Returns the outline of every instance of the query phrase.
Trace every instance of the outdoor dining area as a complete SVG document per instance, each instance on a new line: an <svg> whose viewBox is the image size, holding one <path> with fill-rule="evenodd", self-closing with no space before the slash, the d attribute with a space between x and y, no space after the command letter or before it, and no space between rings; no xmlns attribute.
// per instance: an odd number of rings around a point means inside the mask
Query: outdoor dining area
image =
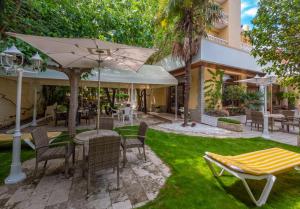
<svg viewBox="0 0 300 209"><path fill-rule="evenodd" d="M49 57L46 71L41 70L42 58L36 53L34 70L27 67L22 68L24 56L14 45L1 54L1 65L12 72L5 75L18 80L18 89L16 111L16 126L14 130L13 147L13 160L9 176L5 180L5 184L10 185L20 183L18 187L4 187L10 190L5 199L5 208L18 204L20 208L68 207L79 208L83 205L93 209L95 205L102 208L127 208L138 207L155 198L166 179L171 174L168 168L145 144L148 124L142 120L138 120L137 89L151 92L152 88L163 86L177 85L177 80L161 67L142 65L155 50L138 48L96 40L72 39L59 39L18 34L9 34L30 44ZM37 101L34 101L33 123L21 125L20 116L22 82L33 82L37 85L44 85L71 86L69 95L65 95L66 101L60 101L47 107L43 118L37 118ZM79 71L86 72L88 68L89 73L86 79L76 75L79 80L75 88L82 86L96 89L95 99L89 101L74 95L74 88L71 77ZM107 106L101 93L103 88L113 88L128 93L128 100L119 100L114 106ZM35 157L21 164L21 131L30 129L32 140L24 140L35 152ZM69 127L52 139L48 137L52 121L55 129L60 125ZM133 119L139 124L137 128L131 127L127 129L117 128L116 122L133 126ZM90 125L87 129L83 129L76 131L76 127L84 123ZM144 112L147 104L144 99ZM43 164L43 170L39 167Z"/></svg>

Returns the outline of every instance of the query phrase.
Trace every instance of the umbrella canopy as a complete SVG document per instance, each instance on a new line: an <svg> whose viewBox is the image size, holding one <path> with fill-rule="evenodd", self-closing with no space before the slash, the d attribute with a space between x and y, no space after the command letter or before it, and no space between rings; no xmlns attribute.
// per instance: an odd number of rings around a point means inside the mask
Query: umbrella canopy
<svg viewBox="0 0 300 209"><path fill-rule="evenodd" d="M90 69L95 67L99 67L100 63L102 68L121 69L127 69L137 71L144 63L155 51L154 49L143 48L103 41L96 39L68 38L58 38L38 36L20 34L7 32L7 35L18 38L31 45L45 54L55 62L62 68L85 68Z"/></svg>
<svg viewBox="0 0 300 209"><path fill-rule="evenodd" d="M235 82L244 83L248 83L255 84L259 86L266 86L276 83L277 77L275 75L271 74L266 74L265 76L261 77L257 75L255 77L247 79L239 80Z"/></svg>

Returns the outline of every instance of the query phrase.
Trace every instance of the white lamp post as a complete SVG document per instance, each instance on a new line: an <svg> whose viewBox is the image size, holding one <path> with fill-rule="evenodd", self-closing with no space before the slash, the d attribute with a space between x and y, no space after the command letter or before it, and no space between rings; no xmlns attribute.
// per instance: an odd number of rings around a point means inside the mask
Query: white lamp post
<svg viewBox="0 0 300 209"><path fill-rule="evenodd" d="M22 78L24 70L22 66L24 62L24 56L21 51L19 51L14 45L7 49L2 53L0 55L0 67L2 67L6 73L17 73L18 78L17 81L17 86L16 109L16 116L15 129L13 137L12 160L10 172L9 176L5 180L5 184L14 184L20 182L26 178L26 174L22 171L21 164L21 132L20 128L21 110L21 106L22 84ZM36 59L35 55L32 59L33 63L33 71L39 70L42 59L41 58L37 59Z"/></svg>
<svg viewBox="0 0 300 209"><path fill-rule="evenodd" d="M36 122L37 114L37 87L38 86L34 85L34 102L33 117L31 126L37 126L37 120ZM33 70L38 71L40 70L41 62L42 64L42 59L38 53L36 53L31 59L33 67Z"/></svg>
<svg viewBox="0 0 300 209"><path fill-rule="evenodd" d="M255 80L256 78L258 84L264 88L264 109L263 107L264 115L264 127L262 137L268 139L270 138L269 131L269 125L268 121L269 119L267 109L267 93L268 95L267 87L271 85L276 82L276 75L274 74L267 74L263 77L259 77L258 75L255 76Z"/></svg>

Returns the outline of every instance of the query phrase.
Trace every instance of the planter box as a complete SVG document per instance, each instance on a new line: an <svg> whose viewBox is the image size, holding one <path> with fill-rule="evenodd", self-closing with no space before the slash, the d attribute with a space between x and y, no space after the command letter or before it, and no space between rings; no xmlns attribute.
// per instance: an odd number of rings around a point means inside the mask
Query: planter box
<svg viewBox="0 0 300 209"><path fill-rule="evenodd" d="M229 123L221 121L218 121L217 123L217 127L232 131L239 132L243 132L243 125L241 124L237 124Z"/></svg>
<svg viewBox="0 0 300 209"><path fill-rule="evenodd" d="M201 123L202 123L212 126L217 127L218 125L218 118L219 118L221 117L217 117L204 114L205 115L202 115L201 119ZM241 124L244 124L246 120L246 116L245 115L241 115L239 116L233 116L223 117L221 118L226 118L233 119L237 120L241 122Z"/></svg>

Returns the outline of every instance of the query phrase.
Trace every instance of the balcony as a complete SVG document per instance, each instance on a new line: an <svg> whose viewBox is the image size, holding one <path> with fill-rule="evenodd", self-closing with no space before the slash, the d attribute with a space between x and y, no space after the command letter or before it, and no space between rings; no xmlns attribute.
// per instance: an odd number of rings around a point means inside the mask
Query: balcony
<svg viewBox="0 0 300 209"><path fill-rule="evenodd" d="M217 2L218 4L222 4L227 0L215 0L215 2Z"/></svg>
<svg viewBox="0 0 300 209"><path fill-rule="evenodd" d="M250 52L253 48L254 47L246 43L241 43L241 49L247 52Z"/></svg>
<svg viewBox="0 0 300 209"><path fill-rule="evenodd" d="M223 29L228 26L228 15L224 13L222 14L222 18L218 21L213 24L213 25L215 29L219 29L219 30Z"/></svg>
<svg viewBox="0 0 300 209"><path fill-rule="evenodd" d="M209 34L207 38L209 40L222 45L228 45L228 41L217 37Z"/></svg>

